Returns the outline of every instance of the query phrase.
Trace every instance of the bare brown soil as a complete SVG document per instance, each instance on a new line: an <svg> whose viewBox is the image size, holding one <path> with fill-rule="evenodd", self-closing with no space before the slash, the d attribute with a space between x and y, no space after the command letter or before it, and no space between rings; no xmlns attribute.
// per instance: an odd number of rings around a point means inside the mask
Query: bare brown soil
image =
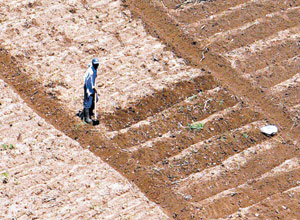
<svg viewBox="0 0 300 220"><path fill-rule="evenodd" d="M256 169L253 159L245 158L249 163L242 169L232 171L233 177L227 170L220 179L221 184L217 184L217 179L213 179L201 186L201 180L192 180L182 187L181 192L183 197L190 201L194 209L189 217L178 217L183 219L190 218L195 215L207 218L218 218L233 213L241 207L246 207L256 203L271 193L282 192L297 185L292 185L279 189L277 184L283 184L285 181L290 182L290 177L298 179L297 172L287 173L279 177L283 182L279 183L277 177L273 180L266 180L262 179L259 183L261 188L252 197L247 185L242 189L243 193L234 191L233 195L240 194L246 198L235 196L228 201L221 191L240 187L248 179L256 178L273 167L278 166L286 160L299 154L299 128L294 129L295 119L288 109L299 104L299 83L291 84L280 92L274 92L276 85L295 76L297 81L299 49L297 45L299 29L299 3L295 1L283 2L261 1L263 2L241 1L220 2L216 1L187 5L182 4L178 10L173 1L165 1L161 3L153 0L152 4L131 2L129 4L133 11L137 12L159 37L168 43L174 52L188 60L192 65L199 66L211 72L221 83L229 88L232 93L237 95L253 109L259 112L270 122L280 126L284 142L272 144L271 152L268 151L254 160L262 160ZM215 166L240 151L244 152L249 149L258 147L263 137L255 138L255 133L251 135L253 142L248 147L244 142L237 145L247 147L242 150L233 148L233 154L220 149L229 149L236 144L231 141L227 146L225 137L221 144L214 141L211 147L207 146L200 150L179 156L177 160L166 162L158 155L154 155L162 160L161 172L177 181L179 186L186 177L191 178L193 173L201 173L201 166ZM173 156L165 146L164 142L159 141L160 147L169 156ZM247 112L244 117L249 117L250 121L261 120L256 119ZM230 124L234 124L234 119L238 116L233 116L226 120ZM183 143L193 146L194 142L186 141ZM214 199L209 203L205 203L207 197ZM293 149L290 153L286 152L287 147ZM262 187L265 183L269 184L268 188ZM170 146L178 146L178 142L174 143ZM217 151L213 146L221 146ZM239 140L238 136L234 138L235 142ZM244 124L240 119L240 127ZM293 213L287 218L293 218ZM203 162L208 159L211 163ZM264 49L255 49L259 46ZM205 135L205 130L200 133ZM239 111L237 115L243 115ZM201 164L201 158L205 159ZM264 172L261 168L267 168ZM256 177L249 175L254 173ZM271 164L276 161L277 165ZM282 143L282 150L279 150ZM261 74L263 70L265 74Z"/></svg>
<svg viewBox="0 0 300 220"><path fill-rule="evenodd" d="M87 149L82 148L78 143L56 129L39 116L14 92L12 88L0 79L0 153L1 157L0 166L0 220L19 219L144 219L167 219L167 217L155 203L149 201L138 188L106 163Z"/></svg>
<svg viewBox="0 0 300 220"><path fill-rule="evenodd" d="M300 131L299 122L299 51L299 5L299 1L248 1L205 1L181 5L179 1L123 1L124 10L129 9L136 19L142 19L149 33L164 42L168 49L184 59L186 63L199 70L202 74L186 79L174 81L165 88L155 89L123 107L118 107L112 112L100 112L100 118L106 130L100 131L91 126L75 126L80 122L72 115L68 114L65 106L39 82L31 79L31 75L22 71L19 59L12 58L7 51L1 50L1 69L5 70L1 76L5 81L14 87L26 102L51 124L84 146L91 146L91 150L141 189L149 199L160 205L168 214L170 218L178 219L255 218L270 218L295 219L299 218L299 188L300 178L299 135ZM279 135L268 138L260 133L259 128L268 123L279 126Z"/></svg>

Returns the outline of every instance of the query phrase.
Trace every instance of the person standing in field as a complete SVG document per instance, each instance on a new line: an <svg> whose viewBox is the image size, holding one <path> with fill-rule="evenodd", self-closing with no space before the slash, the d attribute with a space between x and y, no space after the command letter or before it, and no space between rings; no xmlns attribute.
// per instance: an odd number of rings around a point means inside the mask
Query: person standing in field
<svg viewBox="0 0 300 220"><path fill-rule="evenodd" d="M95 107L95 98L98 103L98 99L97 92L95 87L95 83L97 75L97 70L99 65L99 61L98 58L93 58L91 64L89 64L89 65L84 78L84 93L83 106L83 110L81 114L81 118L87 123L91 123L92 121L91 116L95 115L94 114L93 111Z"/></svg>

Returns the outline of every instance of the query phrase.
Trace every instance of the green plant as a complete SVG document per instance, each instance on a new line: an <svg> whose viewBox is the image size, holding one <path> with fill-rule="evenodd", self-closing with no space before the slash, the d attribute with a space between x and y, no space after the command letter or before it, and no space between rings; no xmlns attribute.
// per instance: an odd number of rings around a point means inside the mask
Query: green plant
<svg viewBox="0 0 300 220"><path fill-rule="evenodd" d="M193 99L197 98L197 95L193 95L187 98L189 101L195 100Z"/></svg>
<svg viewBox="0 0 300 220"><path fill-rule="evenodd" d="M199 131L203 129L204 128L204 124L202 123L195 122L197 123L188 124L189 129L194 130L198 130Z"/></svg>
<svg viewBox="0 0 300 220"><path fill-rule="evenodd" d="M247 139L248 137L249 136L245 133L244 132L243 137Z"/></svg>
<svg viewBox="0 0 300 220"><path fill-rule="evenodd" d="M8 144L2 144L2 146L3 150L12 149L14 149L14 146L12 144L6 145Z"/></svg>
<svg viewBox="0 0 300 220"><path fill-rule="evenodd" d="M8 183L9 179L8 177L10 176L6 173L2 173L2 181L4 184Z"/></svg>
<svg viewBox="0 0 300 220"><path fill-rule="evenodd" d="M18 179L14 178L14 184L16 185L20 184L19 183Z"/></svg>
<svg viewBox="0 0 300 220"><path fill-rule="evenodd" d="M220 108L224 102L224 100L221 100L219 103Z"/></svg>
<svg viewBox="0 0 300 220"><path fill-rule="evenodd" d="M222 142L225 142L226 138L225 136L221 136L220 139Z"/></svg>
<svg viewBox="0 0 300 220"><path fill-rule="evenodd" d="M84 121L79 122L75 127L75 130L79 130L78 129L82 124L83 126L88 124Z"/></svg>

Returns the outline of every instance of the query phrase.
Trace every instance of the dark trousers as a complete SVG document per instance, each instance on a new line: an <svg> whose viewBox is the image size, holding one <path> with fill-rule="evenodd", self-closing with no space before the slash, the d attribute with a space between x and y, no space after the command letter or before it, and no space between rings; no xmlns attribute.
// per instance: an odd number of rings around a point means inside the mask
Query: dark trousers
<svg viewBox="0 0 300 220"><path fill-rule="evenodd" d="M84 87L84 94L83 107L88 109L92 109L90 108L94 109L94 105L95 93L88 95L87 90L87 88L85 84Z"/></svg>

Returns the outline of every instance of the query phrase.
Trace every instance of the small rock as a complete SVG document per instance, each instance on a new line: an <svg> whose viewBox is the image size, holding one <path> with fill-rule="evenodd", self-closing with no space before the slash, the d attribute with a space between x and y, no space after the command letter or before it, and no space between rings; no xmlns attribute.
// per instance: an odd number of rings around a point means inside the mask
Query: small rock
<svg viewBox="0 0 300 220"><path fill-rule="evenodd" d="M283 209L286 210L287 210L287 207L286 206L282 206Z"/></svg>
<svg viewBox="0 0 300 220"><path fill-rule="evenodd" d="M274 125L269 125L265 126L260 129L263 134L269 137L272 136L276 135L278 131L278 128Z"/></svg>
<svg viewBox="0 0 300 220"><path fill-rule="evenodd" d="M238 193L235 192L231 194L232 197L238 194Z"/></svg>
<svg viewBox="0 0 300 220"><path fill-rule="evenodd" d="M8 183L8 178L4 177L6 178L3 178L3 183L6 184Z"/></svg>
<svg viewBox="0 0 300 220"><path fill-rule="evenodd" d="M42 202L45 203L47 203L51 201L56 200L56 198L54 197L46 197L44 198L43 198Z"/></svg>
<svg viewBox="0 0 300 220"><path fill-rule="evenodd" d="M153 60L157 62L159 61L159 58L155 57L153 57Z"/></svg>
<svg viewBox="0 0 300 220"><path fill-rule="evenodd" d="M185 195L184 198L186 200L191 200L192 198L192 196L190 195Z"/></svg>

